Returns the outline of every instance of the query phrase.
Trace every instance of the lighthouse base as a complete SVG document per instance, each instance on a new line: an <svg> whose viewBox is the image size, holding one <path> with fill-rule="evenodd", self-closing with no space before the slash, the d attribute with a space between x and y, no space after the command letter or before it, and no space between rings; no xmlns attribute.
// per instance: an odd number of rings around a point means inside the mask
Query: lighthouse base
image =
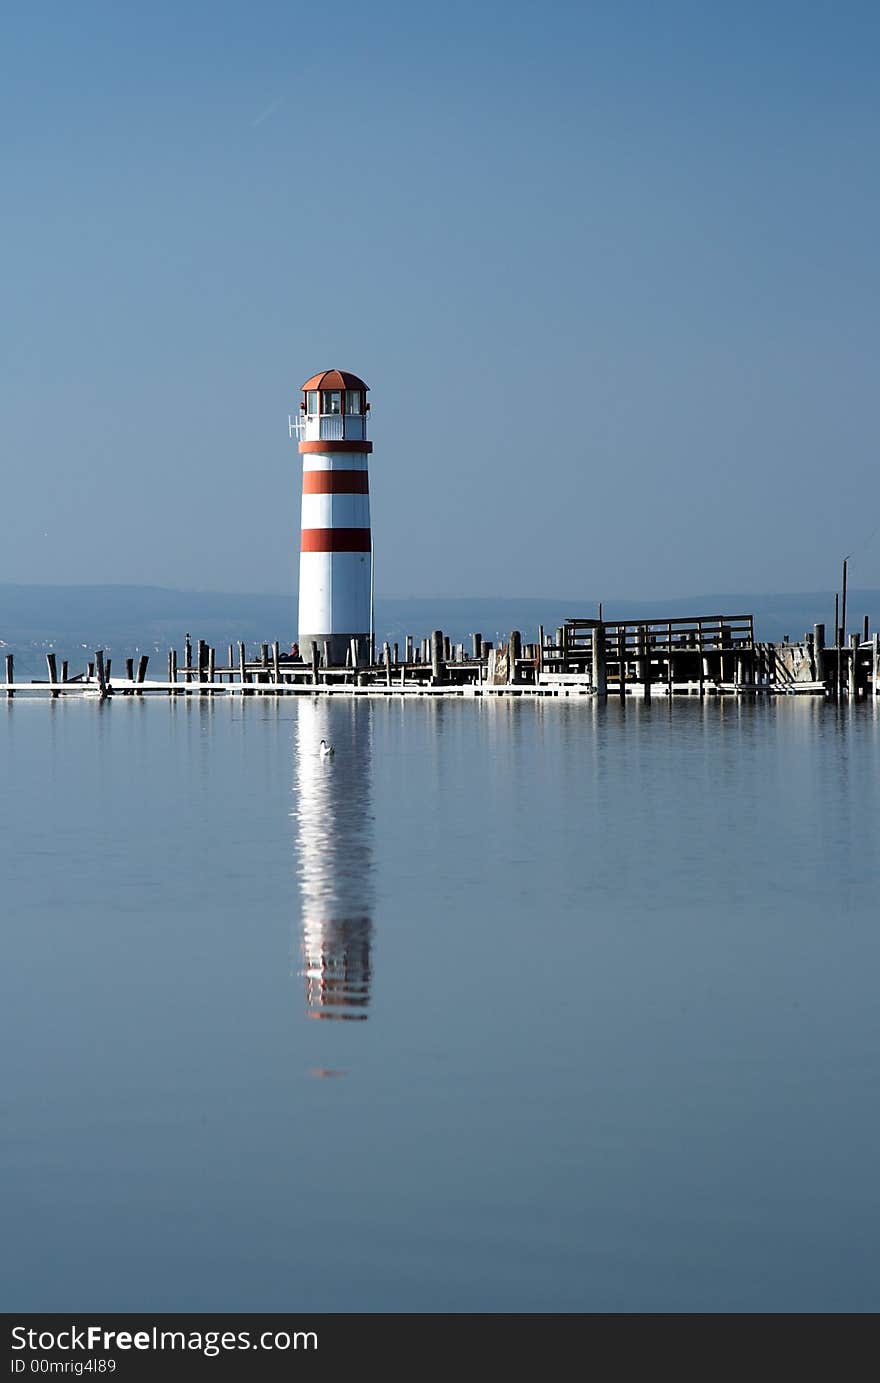
<svg viewBox="0 0 880 1383"><path fill-rule="evenodd" d="M334 666L345 667L353 639L357 641L357 667L368 667L372 661L371 636L367 633L356 633L300 633L299 638L300 654L306 662L312 661L312 644L317 645L317 650L326 665Z"/></svg>

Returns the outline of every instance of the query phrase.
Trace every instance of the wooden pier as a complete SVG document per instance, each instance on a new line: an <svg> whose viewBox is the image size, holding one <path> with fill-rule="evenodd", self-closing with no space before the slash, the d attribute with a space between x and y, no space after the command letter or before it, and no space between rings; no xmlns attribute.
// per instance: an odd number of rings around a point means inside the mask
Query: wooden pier
<svg viewBox="0 0 880 1383"><path fill-rule="evenodd" d="M535 642L525 642L517 630L498 646L474 632L467 645L454 643L439 629L418 641L408 634L401 645L385 643L377 656L360 666L358 641L353 640L344 666L336 666L313 644L307 662L281 653L279 642L261 644L259 657L248 656L243 642L227 646L224 658L205 641L185 639L182 661L176 649L168 649L164 678L148 679L148 657L126 658L124 675L112 675L112 662L99 648L82 672L69 676L67 660L58 668L56 653L46 654L47 679L16 682L13 654L5 656L5 679L0 688L8 700L18 695L91 696L103 701L113 696L285 696L294 695L631 696L728 695L743 696L810 694L853 699L880 695L880 641L867 627L846 639L839 629L832 647L826 643L824 624L817 624L797 644L755 642L752 615L715 615L687 619L607 621L574 617L549 634L539 628Z"/></svg>

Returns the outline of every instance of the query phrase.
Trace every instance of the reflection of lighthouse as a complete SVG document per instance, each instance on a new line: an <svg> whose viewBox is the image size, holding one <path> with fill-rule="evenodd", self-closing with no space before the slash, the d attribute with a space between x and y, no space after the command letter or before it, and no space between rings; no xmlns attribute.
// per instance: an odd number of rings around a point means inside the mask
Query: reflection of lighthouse
<svg viewBox="0 0 880 1383"><path fill-rule="evenodd" d="M309 1015L318 1019L366 1020L372 976L372 835L370 757L371 726L369 709L362 705L332 706L322 698L298 702L294 777L297 865L302 907L302 956ZM334 742L335 756L323 760L318 749L321 738Z"/></svg>

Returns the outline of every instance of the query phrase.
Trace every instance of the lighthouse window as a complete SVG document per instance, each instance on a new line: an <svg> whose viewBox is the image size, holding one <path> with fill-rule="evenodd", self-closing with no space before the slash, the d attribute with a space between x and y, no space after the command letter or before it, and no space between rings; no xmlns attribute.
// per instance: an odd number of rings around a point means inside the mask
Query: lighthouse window
<svg viewBox="0 0 880 1383"><path fill-rule="evenodd" d="M306 392L307 414L318 414L318 390L311 390Z"/></svg>
<svg viewBox="0 0 880 1383"><path fill-rule="evenodd" d="M342 412L341 399L341 391L323 391L323 412L326 414L339 414Z"/></svg>
<svg viewBox="0 0 880 1383"><path fill-rule="evenodd" d="M346 406L345 410L347 414L360 414L361 410L360 394L360 390L346 390Z"/></svg>

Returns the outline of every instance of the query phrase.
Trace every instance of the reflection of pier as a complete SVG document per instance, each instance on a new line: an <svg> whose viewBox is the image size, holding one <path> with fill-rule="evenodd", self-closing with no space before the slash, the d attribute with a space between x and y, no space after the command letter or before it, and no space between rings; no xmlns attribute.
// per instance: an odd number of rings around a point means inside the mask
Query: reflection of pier
<svg viewBox="0 0 880 1383"><path fill-rule="evenodd" d="M372 975L372 841L370 748L371 719L364 706L343 707L316 699L299 703L296 728L294 778L297 868L302 908L302 958L309 1017L354 1021L367 1019ZM323 760L318 750L321 738L334 743L335 757Z"/></svg>

